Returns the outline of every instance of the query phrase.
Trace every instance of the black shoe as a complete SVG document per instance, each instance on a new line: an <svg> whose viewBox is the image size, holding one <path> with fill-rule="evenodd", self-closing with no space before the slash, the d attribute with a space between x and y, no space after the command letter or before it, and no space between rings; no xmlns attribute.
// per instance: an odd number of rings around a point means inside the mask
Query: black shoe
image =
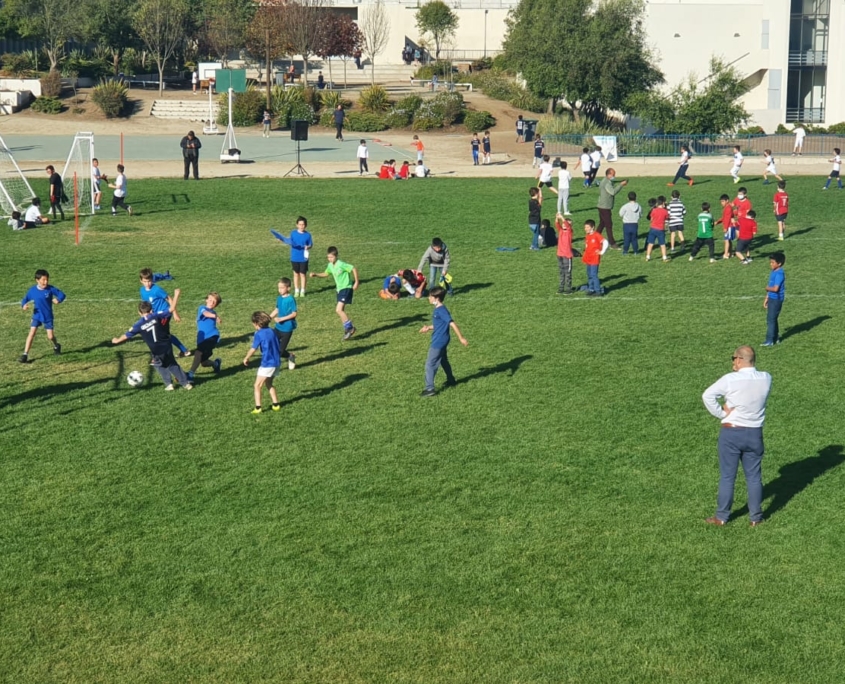
<svg viewBox="0 0 845 684"><path fill-rule="evenodd" d="M54 345L53 351L54 355L60 355L61 353L62 346L58 343Z"/></svg>
<svg viewBox="0 0 845 684"><path fill-rule="evenodd" d="M447 381L446 380L445 387L454 387L458 384L457 380L453 378L454 379L448 380Z"/></svg>
<svg viewBox="0 0 845 684"><path fill-rule="evenodd" d="M23 354L18 358L19 362L24 364L28 363L28 356L27 354Z"/></svg>
<svg viewBox="0 0 845 684"><path fill-rule="evenodd" d="M436 395L436 390L432 389L427 389L420 393L421 398L422 397L432 397Z"/></svg>

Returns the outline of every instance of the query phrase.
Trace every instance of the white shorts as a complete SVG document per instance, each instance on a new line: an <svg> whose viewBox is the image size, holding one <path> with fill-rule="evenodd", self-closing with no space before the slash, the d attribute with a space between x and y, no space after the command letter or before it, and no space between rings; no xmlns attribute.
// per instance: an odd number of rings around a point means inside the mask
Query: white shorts
<svg viewBox="0 0 845 684"><path fill-rule="evenodd" d="M261 377L270 378L276 377L279 371L279 367L259 367L257 371L257 377Z"/></svg>
<svg viewBox="0 0 845 684"><path fill-rule="evenodd" d="M741 167L737 166L733 166L731 169L730 174L733 176L739 175L739 173L741 169Z"/></svg>
<svg viewBox="0 0 845 684"><path fill-rule="evenodd" d="M778 175L777 174L776 168L774 164L768 164L766 168L766 172L774 175Z"/></svg>

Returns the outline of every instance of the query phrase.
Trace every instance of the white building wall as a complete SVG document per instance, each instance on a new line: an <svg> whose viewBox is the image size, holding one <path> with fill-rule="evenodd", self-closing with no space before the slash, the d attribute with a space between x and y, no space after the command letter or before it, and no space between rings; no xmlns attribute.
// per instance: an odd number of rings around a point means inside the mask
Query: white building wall
<svg viewBox="0 0 845 684"><path fill-rule="evenodd" d="M825 123L829 125L845 121L845 0L833 0L831 4L830 23L830 31L826 93L825 111Z"/></svg>

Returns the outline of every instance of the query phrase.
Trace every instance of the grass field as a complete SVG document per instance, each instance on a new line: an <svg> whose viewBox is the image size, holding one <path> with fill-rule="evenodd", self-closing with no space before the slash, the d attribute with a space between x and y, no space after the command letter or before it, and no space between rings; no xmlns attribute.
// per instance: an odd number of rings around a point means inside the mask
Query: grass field
<svg viewBox="0 0 845 684"><path fill-rule="evenodd" d="M761 218L754 263L650 262L610 252L600 266L608 297L558 296L555 251L528 252L527 180L436 180L417 182L234 180L187 183L171 180L130 182L131 203L140 215L93 218L76 248L70 222L23 233L2 232L3 275L0 281L0 682L579 682L826 683L843 681L845 588L843 408L843 192L820 192L821 180L790 182L792 205L787 242L777 244L770 200L775 186L746 183ZM718 424L701 405L701 391L729 369L734 347L764 341L767 254L781 245L787 255L787 300L781 318L783 345L759 351L758 366L775 377L766 430L764 526L749 529L743 477L738 479L735 521L721 530L703 524L716 505ZM282 412L250 416L255 369L239 365L251 341L250 313L274 306L276 278L290 274L287 249L270 237L268 227L289 230L298 214L306 215L316 243L311 264L319 268L329 243L359 269L363 283L349 311L360 333L344 344L329 280L312 281L292 344L299 367L279 374ZM222 294L223 373L201 371L195 391L165 393L157 376L137 391L124 382L130 369L149 373L147 348L137 341L113 349L107 342L135 321L139 268L170 269L182 289L180 338L193 342L195 309L212 288ZM416 263L435 234L449 243L457 293L447 304L470 344L465 350L453 339L450 357L460 384L430 399L420 399L428 337L417 332L432 316L427 300L385 302L376 297L383 276ZM40 332L27 365L18 364L30 318L17 306L39 267L69 296L56 310L56 330L65 352L56 358ZM683 190L690 238L699 203L736 189L728 180L711 178ZM585 218L595 218L595 191L574 197L576 237ZM665 191L665 179L633 179L641 200ZM585 283L583 266L575 265L575 284Z"/></svg>

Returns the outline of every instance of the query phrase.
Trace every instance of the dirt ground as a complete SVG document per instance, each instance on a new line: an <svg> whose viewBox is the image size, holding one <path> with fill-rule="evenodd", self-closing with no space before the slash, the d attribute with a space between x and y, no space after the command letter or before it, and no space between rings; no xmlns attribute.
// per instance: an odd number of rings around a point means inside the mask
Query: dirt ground
<svg viewBox="0 0 845 684"><path fill-rule="evenodd" d="M470 136L463 128L421 134L426 150L426 162L433 174L460 177L533 177L535 171L531 167L533 152L532 145L515 143L515 120L520 113L526 118L537 118L535 113L515 109L507 103L474 92L465 94L465 100L475 109L488 111L497 119L497 125L491 129L493 164L473 167L469 144ZM124 133L134 135L183 136L188 128L199 126L186 121L160 119L150 116L151 105L160 96L156 89L132 88L128 94L134 106L131 116L108 120L88 100L91 89L81 89L79 96L84 113L74 113L73 96L64 98L68 108L59 115L40 114L28 108L16 114L0 117L0 135L72 135L80 130L91 130L97 135L117 135ZM376 166L380 159L392 156L399 160L411 157L411 132L403 129L362 135L371 141L371 166ZM677 168L676 159L631 157L613 163L620 178L627 176L672 176ZM784 173L794 175L826 173L828 162L820 157L783 157L777 160ZM728 157L696 157L689 171L693 175L727 175L730 164ZM317 177L348 176L355 163L354 158L347 161L310 162L308 172ZM265 177L282 176L288 168L276 162L258 162L238 167L238 175ZM173 175L158 162L137 160L133 165L133 178ZM234 172L231 164L204 164L203 175L207 177L231 176ZM164 99L208 99L206 94L193 94L189 88L164 90ZM314 139L333 140L334 133L314 126L310 132ZM751 176L762 172L762 161L752 157L746 161ZM259 125L249 129L238 129L237 136L260 136ZM577 159L570 159L570 168L578 176ZM349 133L348 138L357 138L359 134ZM285 132L273 133L282 137Z"/></svg>

